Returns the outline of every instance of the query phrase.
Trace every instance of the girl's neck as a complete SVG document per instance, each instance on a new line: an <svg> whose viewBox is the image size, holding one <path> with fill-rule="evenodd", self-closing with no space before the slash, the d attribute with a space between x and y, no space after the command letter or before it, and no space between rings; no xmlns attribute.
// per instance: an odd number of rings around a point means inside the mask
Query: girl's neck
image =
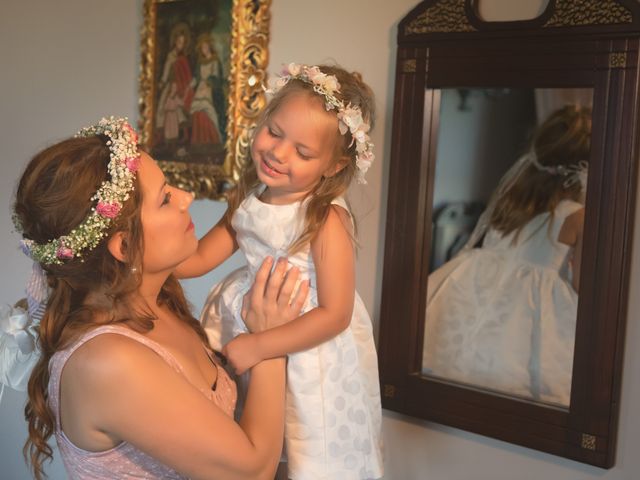
<svg viewBox="0 0 640 480"><path fill-rule="evenodd" d="M270 187L265 187L263 191L258 195L258 199L264 203L275 205L286 205L296 203L302 200L308 196L309 191L299 192L279 192L269 188Z"/></svg>

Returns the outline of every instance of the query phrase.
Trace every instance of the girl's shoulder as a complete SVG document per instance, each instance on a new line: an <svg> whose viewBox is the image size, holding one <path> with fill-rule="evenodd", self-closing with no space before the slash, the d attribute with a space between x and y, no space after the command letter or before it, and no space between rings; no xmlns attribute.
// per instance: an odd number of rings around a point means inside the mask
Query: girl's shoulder
<svg viewBox="0 0 640 480"><path fill-rule="evenodd" d="M564 199L559 202L554 210L554 216L559 220L563 219L573 214L582 209L584 209L584 205L576 201L569 199Z"/></svg>

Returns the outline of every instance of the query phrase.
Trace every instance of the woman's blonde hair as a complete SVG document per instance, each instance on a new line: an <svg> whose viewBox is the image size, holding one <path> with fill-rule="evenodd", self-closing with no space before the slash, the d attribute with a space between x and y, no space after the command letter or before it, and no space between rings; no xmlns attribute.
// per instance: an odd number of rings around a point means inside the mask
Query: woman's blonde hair
<svg viewBox="0 0 640 480"><path fill-rule="evenodd" d="M356 173L356 149L350 133L342 136L336 128L337 140L331 167L338 165L340 161L346 157L349 159L345 166L335 175L321 178L317 185L306 195L307 203L303 231L289 248L289 253L294 253L313 240L326 220L333 200L346 192ZM375 116L374 94L371 89L362 79L361 75L355 72L351 73L337 66L319 65L320 72L335 76L340 84L340 91L333 93L337 99L361 109L363 121L373 127ZM292 79L279 91L265 108L257 124L254 135L267 124L270 119L287 100L292 95L304 93L324 107L324 101L322 96L314 92L312 85L297 79ZM229 224L233 214L245 198L260 185L254 162L250 163L235 189L229 195L229 206L225 219ZM328 111L335 113L334 109Z"/></svg>
<svg viewBox="0 0 640 480"><path fill-rule="evenodd" d="M23 450L26 460L30 463L36 480L43 478L43 460L52 458L52 450L47 442L55 428L54 415L48 405L49 363L52 356L70 345L85 332L99 325L122 323L141 333L152 330L154 317L148 312L136 310L132 304L132 294L137 291L141 281L140 275L133 272L132 266L140 267L144 245L140 211L142 202L138 180L135 187L106 236L96 248L85 252L81 259L76 258L59 265L43 265L50 290L45 312L40 324L38 343L42 354L31 375L28 386L28 399L25 409L29 435ZM106 178L110 155L106 136L68 139L46 149L35 156L27 166L18 184L13 211L22 228L24 237L41 244L66 234L82 222L92 208L91 198ZM192 317L187 301L177 280L171 275L162 287L158 301L191 326L206 343L206 336L200 324ZM109 252L107 246L108 238L116 231L126 232L124 245L125 262L118 261Z"/></svg>
<svg viewBox="0 0 640 480"><path fill-rule="evenodd" d="M577 201L581 199L583 187L580 182L566 183L567 177L559 174L554 175L531 164L530 164L510 188L499 199L490 219L490 226L505 235L515 231L517 236L524 226L537 215L547 212L552 214L559 202L565 199ZM591 148L591 108L568 105L556 111L547 118L533 135L531 150L540 165L544 167L564 166L575 167L581 162L588 162Z"/></svg>

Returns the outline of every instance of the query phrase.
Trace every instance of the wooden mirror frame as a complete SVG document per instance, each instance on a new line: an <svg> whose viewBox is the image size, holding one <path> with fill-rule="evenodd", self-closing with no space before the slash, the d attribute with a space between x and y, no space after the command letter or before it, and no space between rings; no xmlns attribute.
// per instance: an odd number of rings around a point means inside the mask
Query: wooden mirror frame
<svg viewBox="0 0 640 480"><path fill-rule="evenodd" d="M382 394L385 408L605 468L614 465L629 279L638 159L638 98L640 33L640 6L635 0L551 0L541 16L533 20L495 23L480 20L473 0L427 0L415 7L399 24L390 175L380 327L379 357ZM570 406L566 410L423 376L421 370L429 260L437 131L439 120L438 95L433 89L459 87L566 88L570 87L594 88L592 144L587 193L584 242Z"/></svg>

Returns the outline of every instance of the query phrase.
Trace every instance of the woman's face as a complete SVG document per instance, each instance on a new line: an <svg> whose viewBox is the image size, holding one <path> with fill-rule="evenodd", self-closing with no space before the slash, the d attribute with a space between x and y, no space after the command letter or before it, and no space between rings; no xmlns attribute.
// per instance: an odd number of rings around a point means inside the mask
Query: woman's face
<svg viewBox="0 0 640 480"><path fill-rule="evenodd" d="M185 38L183 34L179 34L176 38L175 43L175 49L179 52L180 52L184 49L185 43Z"/></svg>
<svg viewBox="0 0 640 480"><path fill-rule="evenodd" d="M163 173L154 160L147 154L142 151L140 168L138 174L142 197L141 219L142 223L144 244L143 262L143 273L154 273L173 270L177 265L196 252L198 244L190 214L188 208L193 200L192 194L167 184Z"/></svg>

